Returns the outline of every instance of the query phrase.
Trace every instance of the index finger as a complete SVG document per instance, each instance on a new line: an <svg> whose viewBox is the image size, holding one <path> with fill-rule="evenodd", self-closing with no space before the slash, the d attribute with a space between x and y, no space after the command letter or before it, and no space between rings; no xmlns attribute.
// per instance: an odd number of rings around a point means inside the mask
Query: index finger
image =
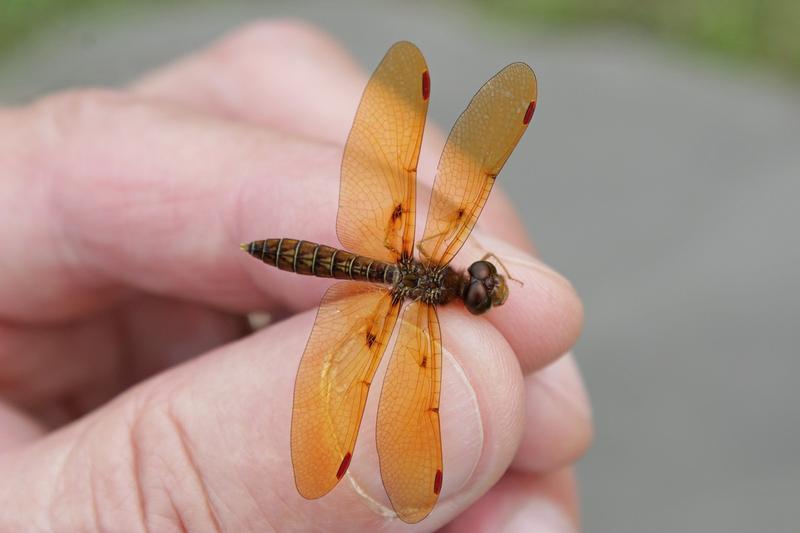
<svg viewBox="0 0 800 533"><path fill-rule="evenodd" d="M30 109L0 112L0 139L6 148L0 158L10 177L2 182L0 237L7 250L0 258L0 316L23 321L62 320L91 312L134 289L183 298L238 312L261 308L284 313L316 306L327 282L321 279L287 275L250 259L239 250L239 242L268 237L296 237L334 245L338 183L341 149L275 133L267 129L202 115L124 95L97 91L51 97ZM574 342L580 324L579 303L571 287L560 278L522 264L514 275L526 282L499 312L488 315L520 355L535 352L536 367L563 353ZM525 320L538 320L535 333Z"/></svg>

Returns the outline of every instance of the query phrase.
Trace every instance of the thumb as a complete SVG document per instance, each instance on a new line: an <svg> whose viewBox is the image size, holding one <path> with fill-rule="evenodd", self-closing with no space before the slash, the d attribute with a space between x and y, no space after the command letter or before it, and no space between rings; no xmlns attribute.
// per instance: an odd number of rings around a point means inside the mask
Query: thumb
<svg viewBox="0 0 800 533"><path fill-rule="evenodd" d="M0 514L0 530L30 530L33 523L41 530L73 531L108 530L218 529L235 531L318 528L343 531L406 526L394 516L380 481L374 433L379 390L372 389L350 470L335 489L319 500L304 500L295 489L289 447L294 376L316 313L302 313L140 384L101 409L31 445L0 456L0 508L13 511ZM517 360L506 341L488 321L473 318L460 309L441 309L444 347L441 411L445 479L437 508L419 527L428 531L444 525L490 488L500 477L512 459L521 435L523 412L523 381ZM391 346L375 380L380 384Z"/></svg>

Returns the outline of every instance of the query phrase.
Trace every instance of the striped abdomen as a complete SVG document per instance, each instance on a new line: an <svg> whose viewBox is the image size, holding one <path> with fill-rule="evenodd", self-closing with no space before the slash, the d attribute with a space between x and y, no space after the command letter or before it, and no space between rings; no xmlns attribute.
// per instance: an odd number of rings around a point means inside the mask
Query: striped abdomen
<svg viewBox="0 0 800 533"><path fill-rule="evenodd" d="M266 263L282 270L294 272L298 274L330 278L355 280L391 284L397 270L395 265L361 256L336 248L307 241L292 239L269 239L255 241L241 246L245 251Z"/></svg>

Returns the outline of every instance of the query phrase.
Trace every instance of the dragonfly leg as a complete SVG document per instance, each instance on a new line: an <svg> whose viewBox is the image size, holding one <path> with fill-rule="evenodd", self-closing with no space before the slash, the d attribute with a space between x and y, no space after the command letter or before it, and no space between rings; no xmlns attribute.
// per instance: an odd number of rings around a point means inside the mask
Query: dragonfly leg
<svg viewBox="0 0 800 533"><path fill-rule="evenodd" d="M397 250L387 238L384 242L384 247L395 255L398 259L401 255L401 251Z"/></svg>
<svg viewBox="0 0 800 533"><path fill-rule="evenodd" d="M422 247L425 242L445 236L449 236L449 234L453 232L454 227L452 225L445 230L439 233L425 237L421 241L416 244L417 249L421 258L427 261L431 260L431 256L424 251Z"/></svg>

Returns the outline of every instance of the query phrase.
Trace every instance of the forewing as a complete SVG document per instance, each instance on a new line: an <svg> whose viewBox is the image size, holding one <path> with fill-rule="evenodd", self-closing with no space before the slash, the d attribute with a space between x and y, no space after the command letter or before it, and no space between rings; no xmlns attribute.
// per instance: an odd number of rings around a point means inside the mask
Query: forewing
<svg viewBox="0 0 800 533"><path fill-rule="evenodd" d="M339 207L337 221L337 235L343 246L351 252L389 262L396 262L403 253L409 257L413 254L414 235L416 170L426 117L430 84L430 79L424 58L419 50L410 42L398 42L390 48L366 86L346 144L342 163Z"/></svg>
<svg viewBox="0 0 800 533"><path fill-rule="evenodd" d="M420 244L420 257L426 264L445 265L451 261L468 237L482 210L497 176L530 122L535 106L537 95L536 79L530 67L523 63L514 63L505 68L487 82L477 93L451 130L439 163L423 238Z"/></svg>
<svg viewBox="0 0 800 533"><path fill-rule="evenodd" d="M396 513L405 522L416 523L428 515L438 499L442 483L442 457L439 415L439 403L441 379L441 334L435 307L415 300L403 312L399 334L389 363L380 398L377 422L377 446L383 483Z"/></svg>
<svg viewBox="0 0 800 533"><path fill-rule="evenodd" d="M322 496L331 490L343 476L350 463L370 385L397 318L400 304L394 302L388 289L372 285L343 282L332 285L323 298L309 339L300 363L295 385L291 432L291 455L297 489L302 496L311 499Z"/></svg>

